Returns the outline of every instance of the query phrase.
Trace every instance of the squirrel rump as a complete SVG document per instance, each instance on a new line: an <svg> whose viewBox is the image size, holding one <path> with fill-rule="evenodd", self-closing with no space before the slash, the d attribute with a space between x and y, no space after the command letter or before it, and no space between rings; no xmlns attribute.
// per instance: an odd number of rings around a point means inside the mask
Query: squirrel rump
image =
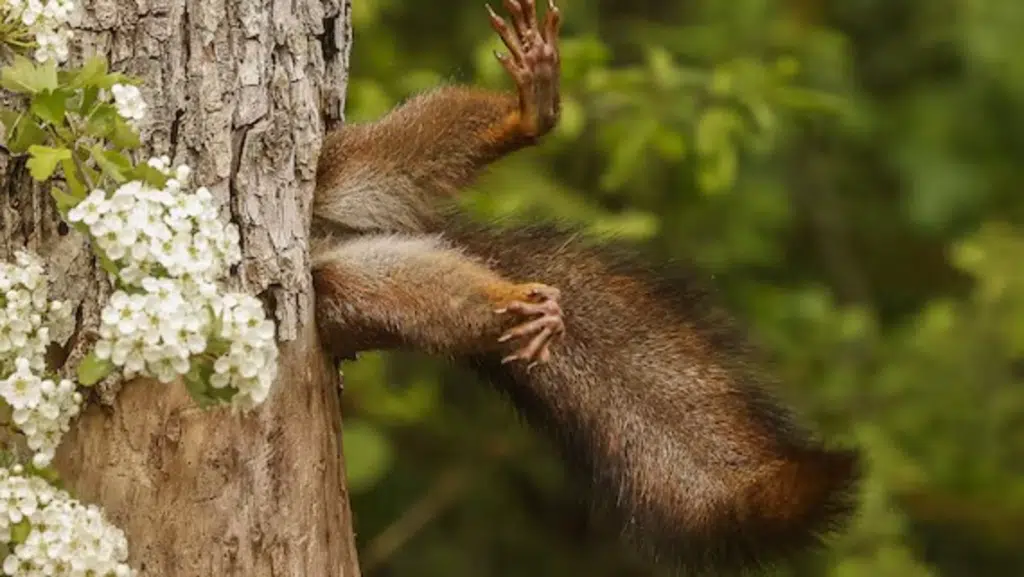
<svg viewBox="0 0 1024 577"><path fill-rule="evenodd" d="M407 348L449 357L479 373L505 393L526 419L556 441L565 459L592 482L593 503L617 519L632 542L655 558L695 573L743 571L783 560L819 543L822 536L842 527L854 510L860 463L856 451L828 449L797 424L787 409L767 392L768 380L742 335L694 276L652 266L614 243L591 243L572 231L544 225L504 228L475 224L455 212L441 209L442 201L466 187L486 165L535 142L556 124L559 112L558 9L551 0L544 20L538 21L533 0L503 0L512 24L490 11L491 24L510 52L498 58L515 82L516 94L503 94L465 87L444 87L413 98L376 122L344 126L328 135L320 159L314 208L313 272L319 330L326 347L340 360L365 350Z"/></svg>

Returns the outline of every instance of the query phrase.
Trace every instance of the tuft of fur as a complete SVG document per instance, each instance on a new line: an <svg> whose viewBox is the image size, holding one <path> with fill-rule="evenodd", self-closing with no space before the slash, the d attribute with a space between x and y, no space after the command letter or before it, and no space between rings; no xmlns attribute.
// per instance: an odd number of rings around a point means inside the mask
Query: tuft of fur
<svg viewBox="0 0 1024 577"><path fill-rule="evenodd" d="M555 440L565 458L589 480L595 507L620 522L626 537L649 556L694 574L740 572L783 561L822 542L823 536L842 527L854 510L854 494L861 473L856 451L828 449L815 440L770 393L764 370L743 335L695 275L680 268L657 270L618 245L592 245L573 231L552 226L489 229L448 214L442 229L450 242L486 262L495 272L510 278L541 279L561 289L566 333L553 350L551 362L528 371L524 367L500 364L497 355L478 355L464 361L507 395L526 419Z"/></svg>

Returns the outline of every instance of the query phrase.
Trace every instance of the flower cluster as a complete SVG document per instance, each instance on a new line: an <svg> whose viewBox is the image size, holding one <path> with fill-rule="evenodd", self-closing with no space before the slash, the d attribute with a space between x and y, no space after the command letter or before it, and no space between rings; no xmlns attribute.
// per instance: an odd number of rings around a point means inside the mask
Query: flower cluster
<svg viewBox="0 0 1024 577"><path fill-rule="evenodd" d="M215 281L224 275L230 267L240 261L239 234L235 225L221 223L211 193L204 187L190 194L182 192L190 172L186 165L178 168L162 189L154 188L140 181L128 181L111 194L96 189L85 199L68 212L68 221L85 224L103 253L120 269L119 278L129 286L141 287L142 279L153 276L185 277L197 281Z"/></svg>
<svg viewBox="0 0 1024 577"><path fill-rule="evenodd" d="M120 116L126 119L131 126L137 127L139 122L144 118L147 105L141 94L140 90L135 85L114 84L111 89L115 105Z"/></svg>
<svg viewBox="0 0 1024 577"><path fill-rule="evenodd" d="M18 252L14 264L0 263L0 343L0 375L6 375L0 382L0 397L12 410L13 422L26 437L28 446L34 453L33 461L36 466L43 467L49 464L61 439L80 409L82 398L71 381L56 382L37 376L46 369L45 355L53 333L63 331L71 320L70 307L59 301L49 301L48 286L41 260L27 252Z"/></svg>
<svg viewBox="0 0 1024 577"><path fill-rule="evenodd" d="M30 33L34 35L36 43L35 57L40 63L50 61L63 62L68 59L69 49L68 42L73 36L72 32L66 27L74 7L72 0L3 0L2 7L6 21L19 22L27 28Z"/></svg>
<svg viewBox="0 0 1024 577"><path fill-rule="evenodd" d="M121 290L114 293L102 312L101 337L96 346L96 356L106 359L123 368L125 376L130 378L140 374L153 376L166 383L190 371L190 356L205 352L207 343L205 335L210 323L210 315L200 294L187 294L182 291L182 283L147 276L143 281L144 292L130 294ZM213 286L205 283L204 287Z"/></svg>
<svg viewBox="0 0 1024 577"><path fill-rule="evenodd" d="M230 387L239 391L234 400L237 406L251 407L262 403L266 398L277 372L277 349L275 339L275 328L273 322L266 319L260 301L246 294L226 294L213 304L219 328L215 336L218 340L229 343L227 352L217 358L213 365L214 373L210 379L211 387L218 388Z"/></svg>
<svg viewBox="0 0 1024 577"><path fill-rule="evenodd" d="M71 310L64 302L49 300L49 286L41 260L36 256L24 251L16 253L14 263L0 263L0 375L6 375L15 369L15 359L26 358L32 371L42 371L45 367L46 349L52 341L51 334L62 332L71 321Z"/></svg>
<svg viewBox="0 0 1024 577"><path fill-rule="evenodd" d="M0 467L0 542L6 543L9 553L2 561L3 574L11 576L72 575L94 575L98 577L129 577L135 574L127 564L127 542L123 532L108 522L97 507L80 503L64 491L56 489L41 478L24 475L19 465L9 469Z"/></svg>
<svg viewBox="0 0 1024 577"><path fill-rule="evenodd" d="M71 420L79 413L83 398L71 380L61 380L59 384L49 379L42 379L32 371L26 358L18 358L16 371L0 382L0 394L13 411L12 420L26 437L29 448L34 451L33 464L40 469L49 465L64 433L69 430Z"/></svg>
<svg viewBox="0 0 1024 577"><path fill-rule="evenodd" d="M105 256L118 268L119 288L104 308L95 356L122 368L126 377L146 375L167 383L194 370L196 363L213 364L210 387L232 391L234 405L248 408L265 400L276 373L276 347L273 321L267 320L260 301L245 295L222 294L216 283L241 259L238 230L233 224L222 224L212 194L203 187L190 194L184 191L190 172L186 165L171 171L168 157L151 159L148 164L169 177L163 188L156 188L138 180L125 183L111 194L97 189L67 213L70 222L84 224Z"/></svg>

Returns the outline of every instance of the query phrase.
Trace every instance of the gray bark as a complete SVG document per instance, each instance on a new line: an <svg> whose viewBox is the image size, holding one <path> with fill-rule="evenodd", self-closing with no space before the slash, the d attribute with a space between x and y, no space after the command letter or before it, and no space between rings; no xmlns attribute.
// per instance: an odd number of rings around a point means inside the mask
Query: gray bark
<svg viewBox="0 0 1024 577"><path fill-rule="evenodd" d="M207 186L225 205L225 214L240 226L244 258L233 287L261 296L278 323L281 344L280 375L270 399L252 415L234 416L225 410L200 411L179 383L168 385L140 380L125 385L108 406L94 402L80 418L58 452L57 466L76 497L103 506L111 520L127 531L133 565L144 577L275 576L358 576L341 452L338 373L325 357L316 335L306 244L316 165L325 125L341 119L348 66L349 0L90 0L81 7L74 44L83 54L106 53L114 69L142 77L149 115L142 132L151 152L193 166L195 184ZM0 156L0 184L7 193L0 202L0 256L7 257L24 245L47 257L57 296L71 300L85 326L97 317L97 297L107 290L82 236L62 228L47 194L26 179L23 161Z"/></svg>

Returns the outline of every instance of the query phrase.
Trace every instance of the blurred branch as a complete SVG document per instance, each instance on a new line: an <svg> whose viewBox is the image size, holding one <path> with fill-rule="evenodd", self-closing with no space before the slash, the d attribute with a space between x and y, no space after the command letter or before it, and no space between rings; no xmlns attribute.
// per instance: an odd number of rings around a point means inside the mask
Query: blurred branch
<svg viewBox="0 0 1024 577"><path fill-rule="evenodd" d="M958 531L974 533L989 541L1012 545L1019 542L1021 531L1024 526L1024 508L1001 501L985 501L963 497L946 493L930 493L916 492L899 495L898 500L911 518L919 522L950 527L956 527Z"/></svg>
<svg viewBox="0 0 1024 577"><path fill-rule="evenodd" d="M363 573L369 574L393 555L411 539L453 503L463 494L471 476L465 468L449 470L441 474L433 486L413 505L409 508L387 528L371 540L360 556Z"/></svg>
<svg viewBox="0 0 1024 577"><path fill-rule="evenodd" d="M866 304L873 303L869 282L862 270L850 242L850 234L845 222L844 207L828 179L827 155L821 153L824 142L811 128L807 145L801 147L796 165L796 173L793 177L797 197L808 213L810 229L816 240L815 245L824 266L833 280L842 300Z"/></svg>

